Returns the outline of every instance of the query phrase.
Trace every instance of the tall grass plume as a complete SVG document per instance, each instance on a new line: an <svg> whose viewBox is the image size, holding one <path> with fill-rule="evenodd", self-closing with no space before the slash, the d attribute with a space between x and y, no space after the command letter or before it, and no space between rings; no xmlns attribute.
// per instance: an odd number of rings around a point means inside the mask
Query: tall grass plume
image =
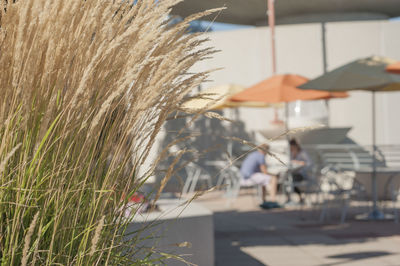
<svg viewBox="0 0 400 266"><path fill-rule="evenodd" d="M181 0L145 0L133 1L73 0L63 1L35 0L21 1L1 1L0 20L0 249L1 265L52 265L56 264L73 265L135 264L137 257L127 255L128 246L122 233L127 221L121 219L127 199L123 196L133 194L153 171L154 165L143 175L139 175L164 121L179 109L187 93L197 86L207 77L207 73L191 74L188 70L196 63L214 52L212 48L197 49L206 40L201 36L184 34L191 21L214 11L209 11L191 16L173 27L168 20L171 7ZM134 254L141 254L138 244ZM142 257L139 263L146 264Z"/></svg>

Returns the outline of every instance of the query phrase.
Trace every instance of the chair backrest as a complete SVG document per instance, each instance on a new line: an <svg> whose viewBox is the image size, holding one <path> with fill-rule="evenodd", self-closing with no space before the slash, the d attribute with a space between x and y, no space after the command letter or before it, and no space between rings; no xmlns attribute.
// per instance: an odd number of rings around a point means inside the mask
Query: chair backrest
<svg viewBox="0 0 400 266"><path fill-rule="evenodd" d="M348 191L354 188L355 175L354 172L350 171L339 171L333 168L327 167L322 170L321 184L320 182L321 190L323 192L329 192L340 191L345 192L343 191Z"/></svg>
<svg viewBox="0 0 400 266"><path fill-rule="evenodd" d="M379 153L383 158L387 167L394 168L400 168L400 145L379 145L378 147L378 151Z"/></svg>
<svg viewBox="0 0 400 266"><path fill-rule="evenodd" d="M363 168L367 168L372 166L374 159L372 153L368 149L358 145L337 144L333 145L317 145L307 148L315 153L314 157L316 160L316 164L319 166L319 170L329 166L345 171L355 171ZM381 167L385 166L385 161L381 155L380 157L378 153L375 159L375 163L377 167Z"/></svg>

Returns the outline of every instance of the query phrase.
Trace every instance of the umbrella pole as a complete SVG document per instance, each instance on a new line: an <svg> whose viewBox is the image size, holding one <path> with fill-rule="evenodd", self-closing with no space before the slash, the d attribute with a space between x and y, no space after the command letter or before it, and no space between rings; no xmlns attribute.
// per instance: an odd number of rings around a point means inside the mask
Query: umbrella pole
<svg viewBox="0 0 400 266"><path fill-rule="evenodd" d="M272 70L274 76L276 73L276 61L275 42L275 14L274 1L276 0L267 0L268 10L267 15L268 13L268 25L270 29L271 37L271 52L272 66Z"/></svg>
<svg viewBox="0 0 400 266"><path fill-rule="evenodd" d="M326 24L327 23L323 22L321 24L322 46L322 50L323 64L323 73L326 74L327 72L327 56L326 37ZM325 101L326 109L327 107L328 117L327 125L329 128L330 124L330 103L328 99L326 99Z"/></svg>
<svg viewBox="0 0 400 266"><path fill-rule="evenodd" d="M372 212L368 215L367 219L370 220L380 220L385 219L385 215L378 208L377 203L378 199L377 190L377 186L376 165L376 153L377 149L376 142L376 110L375 91L372 91L372 154L372 160L373 158L372 165L372 169L371 180L372 192L373 208Z"/></svg>
<svg viewBox="0 0 400 266"><path fill-rule="evenodd" d="M286 133L289 129L288 124L288 119L289 115L288 114L288 103L285 103L285 127ZM288 136L287 134L286 136Z"/></svg>
<svg viewBox="0 0 400 266"><path fill-rule="evenodd" d="M233 138L232 140L233 134L232 135L233 129L233 125L231 121L230 123L230 137L228 143L228 153L231 159L232 157L233 159ZM229 108L229 119L232 119L233 121L234 113L233 108ZM238 120L237 116L235 120Z"/></svg>
<svg viewBox="0 0 400 266"><path fill-rule="evenodd" d="M288 122L289 116L289 103L287 102L285 102L285 127L287 143L288 153L288 163L287 168L289 186L290 190L288 192L288 196L287 203L285 203L289 205L294 203L291 200L291 194L293 193L294 189L292 171L291 173L292 167L291 159L290 142L290 137L288 133L289 131L289 120Z"/></svg>
<svg viewBox="0 0 400 266"><path fill-rule="evenodd" d="M271 46L271 50L272 70L272 75L276 75L277 70L276 69L276 59L275 38L275 9L274 4L275 0L267 0L267 10L268 22L268 26L270 30ZM276 107L274 107L274 118L273 122L278 123L279 119L277 114L278 112Z"/></svg>
<svg viewBox="0 0 400 266"><path fill-rule="evenodd" d="M330 103L328 99L326 100L325 101L325 105L327 109L328 116L327 121L327 126L330 127L330 110L331 112L330 107Z"/></svg>
<svg viewBox="0 0 400 266"><path fill-rule="evenodd" d="M372 91L372 150L373 154L372 169L372 183L373 205L373 210L371 214L373 220L374 219L381 219L383 214L379 212L378 208L377 207L377 190L376 169L376 148L377 150L376 143L376 106L375 95L375 91Z"/></svg>
<svg viewBox="0 0 400 266"><path fill-rule="evenodd" d="M289 103L286 102L285 105L285 126L286 136L288 148L288 154L289 158L288 165L289 171L291 168L291 157L290 146L289 141L290 143L290 137L288 133L289 133L289 120L288 122L289 116Z"/></svg>

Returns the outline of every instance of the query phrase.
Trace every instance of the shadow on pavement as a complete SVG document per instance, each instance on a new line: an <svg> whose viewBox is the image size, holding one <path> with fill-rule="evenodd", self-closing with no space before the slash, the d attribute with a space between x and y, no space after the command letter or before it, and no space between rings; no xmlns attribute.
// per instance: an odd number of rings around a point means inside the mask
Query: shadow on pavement
<svg viewBox="0 0 400 266"><path fill-rule="evenodd" d="M227 265L232 266L254 266L265 265L265 264L253 257L243 252L240 248L241 243L237 241L231 241L216 241L215 248L219 251L216 255L216 266L223 266Z"/></svg>
<svg viewBox="0 0 400 266"><path fill-rule="evenodd" d="M400 236L400 226L392 221L374 222L357 221L353 219L349 219L345 224L334 223L326 224L319 223L317 218L319 212L314 210L297 210L241 211L230 210L226 211L214 212L215 239L216 253L216 265L265 265L245 252L246 248L253 247L281 247L311 245L331 246L372 241L379 237ZM347 263L351 261L360 260L376 257L391 255L392 253L374 250L373 251L352 253L343 253L331 256L327 256L327 258L336 259ZM335 262L332 264L321 264L324 265L338 265L342 263Z"/></svg>
<svg viewBox="0 0 400 266"><path fill-rule="evenodd" d="M330 266L343 264L348 263L355 261L363 260L372 258L381 257L393 254L394 253L373 251L371 252L363 252L345 253L336 255L328 256L328 258L337 259L344 259L344 260L336 263L324 264L320 266Z"/></svg>

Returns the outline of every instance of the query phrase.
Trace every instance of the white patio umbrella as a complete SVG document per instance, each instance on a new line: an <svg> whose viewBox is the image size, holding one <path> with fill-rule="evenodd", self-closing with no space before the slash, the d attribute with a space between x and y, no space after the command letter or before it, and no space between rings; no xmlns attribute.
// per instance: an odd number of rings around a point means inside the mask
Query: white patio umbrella
<svg viewBox="0 0 400 266"><path fill-rule="evenodd" d="M386 67L396 61L389 58L375 56L359 59L344 65L322 75L298 87L305 90L309 89L335 92L340 91L360 90L372 91L372 139L373 153L372 176L373 211L370 213L369 218L373 220L383 219L384 215L379 211L377 206L376 161L376 131L375 96L375 92L384 91L400 91L400 75L391 74L385 71Z"/></svg>
<svg viewBox="0 0 400 266"><path fill-rule="evenodd" d="M196 95L191 99L186 102L182 105L182 109L190 113L195 113L201 110L217 110L226 108L243 107L265 107L270 106L266 103L254 102L247 102L241 103L235 102L230 100L230 97L246 89L244 86L232 84L225 84L222 85L211 87L203 91Z"/></svg>

